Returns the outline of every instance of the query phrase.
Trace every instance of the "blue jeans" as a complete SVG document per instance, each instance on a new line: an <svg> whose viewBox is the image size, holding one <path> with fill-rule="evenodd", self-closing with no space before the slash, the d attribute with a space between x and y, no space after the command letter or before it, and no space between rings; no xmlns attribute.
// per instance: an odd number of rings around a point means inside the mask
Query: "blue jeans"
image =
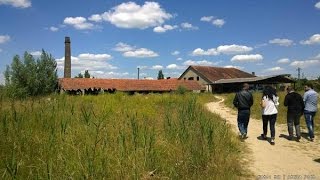
<svg viewBox="0 0 320 180"><path fill-rule="evenodd" d="M306 123L308 129L309 135L310 138L314 138L314 119L316 112L306 111L305 109L304 114L304 115Z"/></svg>
<svg viewBox="0 0 320 180"><path fill-rule="evenodd" d="M241 134L247 134L247 129L249 121L250 115L250 110L238 110L238 115L237 119L238 123L238 127Z"/></svg>

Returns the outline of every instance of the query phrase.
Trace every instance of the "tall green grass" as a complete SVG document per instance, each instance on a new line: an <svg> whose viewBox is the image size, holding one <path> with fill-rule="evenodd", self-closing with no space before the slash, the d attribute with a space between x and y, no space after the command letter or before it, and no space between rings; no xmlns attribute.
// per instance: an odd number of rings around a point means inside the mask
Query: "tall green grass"
<svg viewBox="0 0 320 180"><path fill-rule="evenodd" d="M203 106L204 101L213 99L211 95L176 95L172 94L156 95L140 95L130 96L120 93L111 95L89 96L68 96L64 95L30 99L21 101L0 100L0 179L146 179L152 176L156 178L183 179L234 179L248 175L241 162L242 147L236 137L231 131L228 125L217 115L209 113Z"/></svg>
<svg viewBox="0 0 320 180"><path fill-rule="evenodd" d="M279 97L279 102L280 104L278 108L277 123L282 124L286 124L287 122L287 107L284 106L284 100L287 93L283 91L279 92L277 92L277 93ZM254 100L254 104L251 109L251 117L252 117L256 119L261 120L262 116L261 113L261 109L260 102L262 97L262 93L260 92L254 92L253 94ZM233 101L235 94L236 93L231 93L229 94L224 94L223 96L225 99L225 103L228 107L236 109L235 108L233 105ZM318 121L316 121L320 119L320 108L319 110L320 105L320 101L318 101L318 111L315 118L315 131L318 133L320 133L320 125ZM300 120L301 123L304 127L305 125L305 121L303 115ZM298 92L302 95L304 94L302 92Z"/></svg>

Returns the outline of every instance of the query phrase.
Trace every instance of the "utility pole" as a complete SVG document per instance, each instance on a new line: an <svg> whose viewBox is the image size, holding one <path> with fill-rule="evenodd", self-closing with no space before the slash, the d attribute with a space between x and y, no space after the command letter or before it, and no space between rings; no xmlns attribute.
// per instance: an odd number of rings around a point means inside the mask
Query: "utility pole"
<svg viewBox="0 0 320 180"><path fill-rule="evenodd" d="M138 66L137 70L138 68L138 81L139 79L139 75L140 71L139 73L140 69Z"/></svg>
<svg viewBox="0 0 320 180"><path fill-rule="evenodd" d="M300 76L301 68L299 67L297 68L298 74L298 80L300 80Z"/></svg>

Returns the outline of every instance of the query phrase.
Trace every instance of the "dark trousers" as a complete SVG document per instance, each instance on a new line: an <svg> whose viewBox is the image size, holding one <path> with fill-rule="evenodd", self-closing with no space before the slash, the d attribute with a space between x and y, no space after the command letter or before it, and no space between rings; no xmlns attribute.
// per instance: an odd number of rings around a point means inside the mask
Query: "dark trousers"
<svg viewBox="0 0 320 180"><path fill-rule="evenodd" d="M287 112L287 123L289 136L292 137L293 135L293 126L295 127L296 135L299 139L301 137L300 126L300 121L301 113L293 112Z"/></svg>
<svg viewBox="0 0 320 180"><path fill-rule="evenodd" d="M238 127L241 134L247 134L248 125L250 116L250 110L238 110L238 115L237 119L238 123Z"/></svg>
<svg viewBox="0 0 320 180"><path fill-rule="evenodd" d="M267 135L268 121L270 125L271 137L272 138L274 139L275 137L275 125L277 117L277 114L272 114L274 115L262 115L263 125L263 134L266 135Z"/></svg>

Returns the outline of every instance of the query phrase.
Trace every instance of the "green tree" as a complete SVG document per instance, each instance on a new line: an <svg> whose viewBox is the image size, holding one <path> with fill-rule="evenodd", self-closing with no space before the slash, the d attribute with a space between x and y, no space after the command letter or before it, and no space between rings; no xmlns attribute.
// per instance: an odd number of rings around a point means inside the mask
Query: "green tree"
<svg viewBox="0 0 320 180"><path fill-rule="evenodd" d="M157 79L159 80L160 79L164 79L164 76L162 70L159 70Z"/></svg>
<svg viewBox="0 0 320 180"><path fill-rule="evenodd" d="M83 78L83 76L81 72L76 76L74 77L76 78Z"/></svg>
<svg viewBox="0 0 320 180"><path fill-rule="evenodd" d="M90 75L87 69L86 71L85 69L84 78L90 78Z"/></svg>
<svg viewBox="0 0 320 180"><path fill-rule="evenodd" d="M36 95L38 93L39 89L38 90L39 83L37 75L37 71L38 69L37 64L33 56L30 54L26 52L24 54L24 63L25 67L23 71L24 76L26 76L26 89L28 93L32 96Z"/></svg>
<svg viewBox="0 0 320 180"><path fill-rule="evenodd" d="M48 94L54 92L57 87L57 83L58 79L57 74L57 65L55 60L52 56L43 50L41 56L36 61L33 56L27 52L25 52L23 58L23 62L18 55L14 56L11 66L7 66L6 71L4 72L6 87L7 92L9 96L14 97L19 97L19 98L23 97L41 95Z"/></svg>

